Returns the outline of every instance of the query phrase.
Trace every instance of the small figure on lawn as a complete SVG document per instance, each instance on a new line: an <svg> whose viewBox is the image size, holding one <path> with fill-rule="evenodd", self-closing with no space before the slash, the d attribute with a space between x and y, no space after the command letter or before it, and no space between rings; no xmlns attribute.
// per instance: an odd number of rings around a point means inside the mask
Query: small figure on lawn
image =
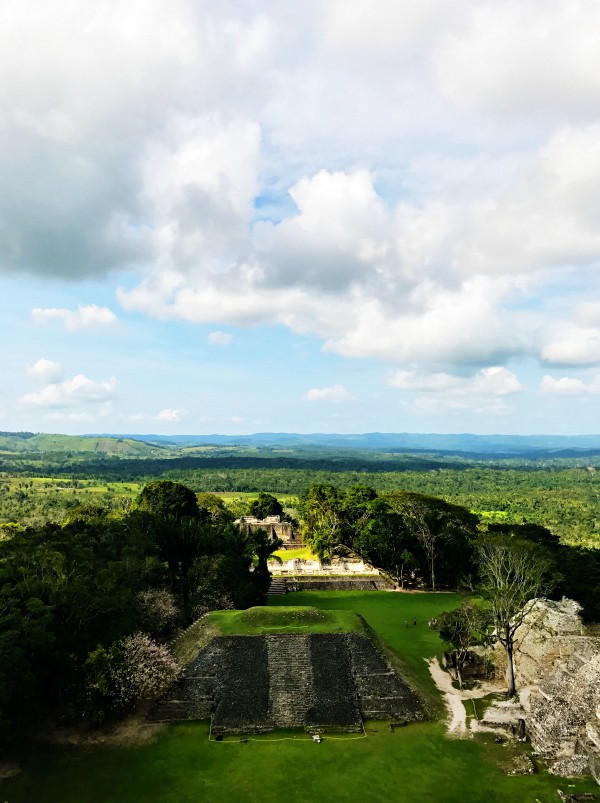
<svg viewBox="0 0 600 803"><path fill-rule="evenodd" d="M413 626L416 626L417 624L417 620L415 615L413 618Z"/></svg>
<svg viewBox="0 0 600 803"><path fill-rule="evenodd" d="M408 626L408 620L404 620L404 625L406 629Z"/></svg>

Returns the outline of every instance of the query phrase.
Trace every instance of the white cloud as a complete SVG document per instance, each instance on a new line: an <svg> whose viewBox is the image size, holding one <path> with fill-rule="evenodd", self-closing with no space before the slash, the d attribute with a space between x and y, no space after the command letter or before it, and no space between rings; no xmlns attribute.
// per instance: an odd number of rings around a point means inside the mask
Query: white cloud
<svg viewBox="0 0 600 803"><path fill-rule="evenodd" d="M507 396L523 391L524 388L515 374L502 366L492 366L481 370L469 377L454 376L446 373L423 374L417 371L400 370L390 375L388 384L401 390L417 392L415 405L419 410L434 413L443 413L448 410L471 411L482 414L504 413L508 410L505 400Z"/></svg>
<svg viewBox="0 0 600 803"><path fill-rule="evenodd" d="M56 383L62 378L63 372L62 366L56 362L45 358L41 358L33 364L27 367L27 374L35 379L44 383Z"/></svg>
<svg viewBox="0 0 600 803"><path fill-rule="evenodd" d="M543 347L541 354L542 360L549 363L579 366L591 365L600 363L600 329L567 326L558 337Z"/></svg>
<svg viewBox="0 0 600 803"><path fill-rule="evenodd" d="M583 396L600 394L600 375L593 376L586 381L585 379L565 376L557 379L545 374L540 383L540 389L543 394L561 396Z"/></svg>
<svg viewBox="0 0 600 803"><path fill-rule="evenodd" d="M589 0L511 0L497 5L479 0L400 2L396 0L329 0L324 4L190 2L186 0L106 0L93 15L68 0L47 4L25 0L0 6L0 184L0 270L89 280L136 268L117 295L122 306L156 318L211 324L210 343L225 346L232 340L220 327L268 322L320 338L326 351L403 366L420 365L420 375L396 374L397 385L420 381L426 397L442 390L461 398L453 377L500 367L513 357L531 356L551 364L588 365L599 361L599 311L577 303L597 291L590 278L600 262L600 8ZM117 317L109 308L83 304L76 309L51 307L32 310L36 322L58 321L68 330L113 324ZM48 366L47 387L28 404L57 403L69 394ZM571 277L577 285L565 299L564 287ZM491 377L479 377L491 393ZM544 325L550 310L554 331Z"/></svg>
<svg viewBox="0 0 600 803"><path fill-rule="evenodd" d="M128 420L133 422L138 421L144 420L146 417L143 413L136 413L128 416Z"/></svg>
<svg viewBox="0 0 600 803"><path fill-rule="evenodd" d="M306 401L313 402L317 401L338 402L348 400L351 396L344 386L340 384L337 384L330 387L318 388L311 389L302 397Z"/></svg>
<svg viewBox="0 0 600 803"><path fill-rule="evenodd" d="M166 408L162 410L155 416L155 420L163 422L177 422L182 420L183 415L183 411L175 409L170 408Z"/></svg>
<svg viewBox="0 0 600 803"><path fill-rule="evenodd" d="M76 311L71 310L64 308L33 308L32 314L35 321L39 323L45 323L52 320L62 320L65 329L70 331L88 327L112 325L117 322L117 317L110 309L92 304L93 305L79 305Z"/></svg>
<svg viewBox="0 0 600 803"><path fill-rule="evenodd" d="M54 407L59 408L73 406L82 403L104 402L114 397L116 393L116 381L115 377L102 381L94 381L79 373L74 377L59 383L48 384L39 392L25 394L21 400L24 405L36 407Z"/></svg>
<svg viewBox="0 0 600 803"><path fill-rule="evenodd" d="M208 334L208 339L212 344L220 346L227 346L232 343L234 338L232 334L216 330Z"/></svg>
<svg viewBox="0 0 600 803"><path fill-rule="evenodd" d="M437 77L448 97L456 103L500 116L508 112L526 115L570 113L594 116L600 109L600 9L596 3L577 0L530 0L526 3L514 0L501 3L472 3L473 12L464 30L448 35L436 55Z"/></svg>

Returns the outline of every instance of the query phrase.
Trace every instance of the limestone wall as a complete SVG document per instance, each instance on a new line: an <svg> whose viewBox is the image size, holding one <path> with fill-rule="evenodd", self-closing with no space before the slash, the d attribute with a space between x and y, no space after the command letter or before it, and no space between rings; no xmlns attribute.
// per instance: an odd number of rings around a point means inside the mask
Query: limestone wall
<svg viewBox="0 0 600 803"><path fill-rule="evenodd" d="M316 576L323 575L370 575L377 576L381 572L361 559L336 559L323 565L319 560L292 559L281 563L274 561L269 561L268 566L270 573L275 576L304 575Z"/></svg>
<svg viewBox="0 0 600 803"><path fill-rule="evenodd" d="M522 696L526 709L527 732L535 752L554 763L554 771L560 774L593 772L600 764L600 638L588 633L581 621L579 604L571 600L564 599L559 602L538 599L517 633L518 648L515 654L515 674L518 688L530 687ZM502 655L499 649L495 651L498 658Z"/></svg>

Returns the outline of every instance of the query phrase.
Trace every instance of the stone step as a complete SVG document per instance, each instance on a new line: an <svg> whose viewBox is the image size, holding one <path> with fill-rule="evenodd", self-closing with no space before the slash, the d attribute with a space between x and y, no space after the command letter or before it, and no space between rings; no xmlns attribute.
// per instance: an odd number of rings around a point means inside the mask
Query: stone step
<svg viewBox="0 0 600 803"><path fill-rule="evenodd" d="M312 672L307 635L274 635L266 636L267 646L267 658L269 678L269 717L274 724L280 727L304 727L306 712L312 703Z"/></svg>
<svg viewBox="0 0 600 803"><path fill-rule="evenodd" d="M285 595L287 592L287 582L285 578L272 578L271 585L267 591L267 595Z"/></svg>

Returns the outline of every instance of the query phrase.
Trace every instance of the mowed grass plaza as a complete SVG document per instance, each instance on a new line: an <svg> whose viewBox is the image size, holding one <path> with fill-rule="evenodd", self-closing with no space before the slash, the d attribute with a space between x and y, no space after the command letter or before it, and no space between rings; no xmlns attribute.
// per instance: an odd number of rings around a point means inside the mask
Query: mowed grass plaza
<svg viewBox="0 0 600 803"><path fill-rule="evenodd" d="M24 764L20 777L0 784L0 800L9 803L47 802L100 803L185 803L193 801L260 801L264 803L324 801L430 801L470 803L499 801L545 803L558 800L558 787L569 793L598 790L593 780L566 780L548 774L541 765L535 775L508 777L502 768L512 747L494 743L492 737L458 739L447 735L442 720L421 723L391 732L387 722L365 722L365 735L326 736L321 744L314 744L304 732L277 732L243 741L234 737L221 742L209 741L209 722L166 726L152 743L137 747L39 748ZM432 711L443 719L445 710L430 678L425 659L442 651L438 634L427 626L427 620L461 603L457 594L365 592L301 592L270 600L271 605L309 606L330 611L353 611L359 614L396 655L413 685L420 691Z"/></svg>

